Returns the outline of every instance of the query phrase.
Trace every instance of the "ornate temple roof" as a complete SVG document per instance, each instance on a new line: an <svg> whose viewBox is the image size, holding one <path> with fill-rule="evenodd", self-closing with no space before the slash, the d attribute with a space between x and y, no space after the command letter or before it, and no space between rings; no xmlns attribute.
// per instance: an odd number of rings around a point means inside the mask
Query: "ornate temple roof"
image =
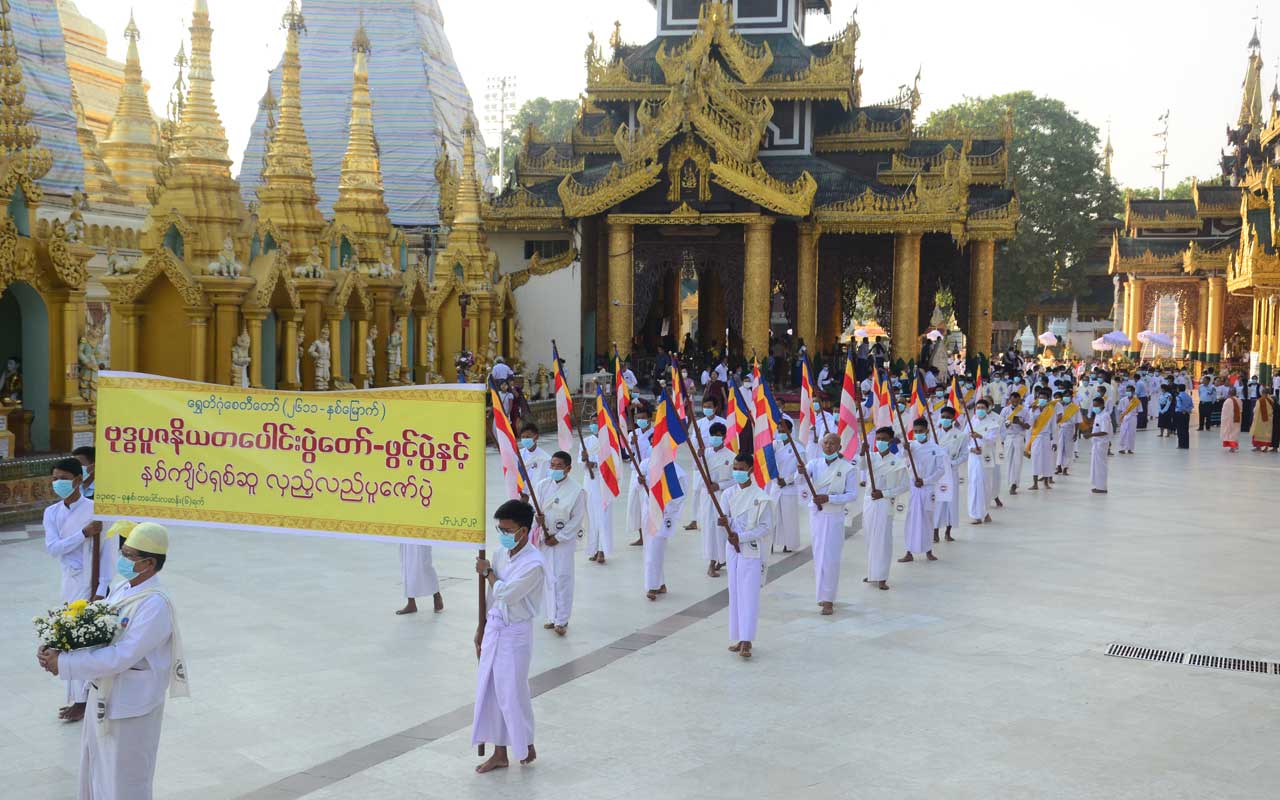
<svg viewBox="0 0 1280 800"><path fill-rule="evenodd" d="M397 224L434 224L437 220L438 187L433 172L444 138L455 157L461 153L463 123L474 111L444 31L443 18L436 0L305 0L307 33L300 37L302 117L311 149L321 212L329 216L338 197L340 166L348 144L347 131L352 82L351 44L362 8L368 10L364 26L377 56L368 74L386 198L392 221ZM259 184L267 113L259 111L244 153L240 175L243 197L251 200ZM279 96L282 72L278 66L271 76L271 91ZM488 172L481 144L478 167L483 181Z"/></svg>

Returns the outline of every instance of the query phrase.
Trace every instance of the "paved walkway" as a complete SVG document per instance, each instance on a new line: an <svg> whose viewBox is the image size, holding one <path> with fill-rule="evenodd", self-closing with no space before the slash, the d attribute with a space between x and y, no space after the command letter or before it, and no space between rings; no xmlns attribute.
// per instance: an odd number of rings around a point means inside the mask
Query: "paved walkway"
<svg viewBox="0 0 1280 800"><path fill-rule="evenodd" d="M157 781L159 798L601 798L1047 798L1268 797L1280 782L1270 737L1280 708L1280 677L1106 657L1112 641L1280 662L1275 505L1280 457L1220 451L1217 433L1194 434L1190 453L1145 431L1136 456L1113 457L1110 495L1089 495L1087 450L1057 490L1019 494L988 527L961 526L958 543L939 546L940 562L894 565L890 593L864 587L865 541L856 533L845 548L841 600L835 617L818 617L806 551L772 569L753 661L746 663L728 653L722 582L702 575L697 534L680 534L668 553L669 595L654 604L642 598L640 549L625 547L603 568L579 558L577 610L564 640L539 630L534 659L538 765L478 779L468 732L474 675L475 587L467 551L436 550L447 606L444 615L393 616L401 600L394 545L191 529L177 532L165 578L179 604L194 697L168 704ZM0 723L0 795L38 799L73 795L79 729L54 720L62 688L34 664L30 618L57 593L56 567L35 540L0 536Z"/></svg>

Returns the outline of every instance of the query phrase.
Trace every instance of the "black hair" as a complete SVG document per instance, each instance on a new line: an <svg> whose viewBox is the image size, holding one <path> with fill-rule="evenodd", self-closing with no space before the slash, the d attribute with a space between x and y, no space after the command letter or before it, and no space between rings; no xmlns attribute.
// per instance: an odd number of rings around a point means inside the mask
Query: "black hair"
<svg viewBox="0 0 1280 800"><path fill-rule="evenodd" d="M572 457L570 454L564 451L556 451L551 456L552 459L560 459L571 466L573 462Z"/></svg>
<svg viewBox="0 0 1280 800"><path fill-rule="evenodd" d="M918 418L913 421L912 425L913 429L920 429L927 432L929 429L929 423L927 419L923 418Z"/></svg>
<svg viewBox="0 0 1280 800"><path fill-rule="evenodd" d="M494 519L500 521L512 521L525 528L531 528L534 520L534 509L529 503L516 499L505 501L495 512Z"/></svg>
<svg viewBox="0 0 1280 800"><path fill-rule="evenodd" d="M785 424L787 432L789 432L793 429L793 425L791 420L786 418L782 418L779 422L779 427Z"/></svg>
<svg viewBox="0 0 1280 800"><path fill-rule="evenodd" d="M989 401L985 398L980 398L976 401L975 405L981 405L989 409L990 405Z"/></svg>
<svg viewBox="0 0 1280 800"><path fill-rule="evenodd" d="M710 435L718 435L723 436L728 432L725 424L718 422L710 424L708 431Z"/></svg>
<svg viewBox="0 0 1280 800"><path fill-rule="evenodd" d="M949 412L953 419L957 416L957 412L953 407L949 406L944 406L941 410L940 414L945 415Z"/></svg>
<svg viewBox="0 0 1280 800"><path fill-rule="evenodd" d="M887 434L891 439L895 437L895 432L892 426L884 426L876 429L875 433L877 437L883 434Z"/></svg>
<svg viewBox="0 0 1280 800"><path fill-rule="evenodd" d="M535 435L539 433L539 430L536 424L531 421L522 424L519 432L522 434L532 431Z"/></svg>
<svg viewBox="0 0 1280 800"><path fill-rule="evenodd" d="M137 550L139 556L139 560L149 559L154 561L155 565L155 572L160 572L164 565L166 559L166 555L146 552L145 551Z"/></svg>
<svg viewBox="0 0 1280 800"><path fill-rule="evenodd" d="M636 407L634 413L638 414L643 413L649 415L653 413L652 407L646 400L637 400Z"/></svg>
<svg viewBox="0 0 1280 800"><path fill-rule="evenodd" d="M739 452L735 457L733 461L734 465L743 464L749 466L753 465L753 461L752 456L743 452Z"/></svg>
<svg viewBox="0 0 1280 800"><path fill-rule="evenodd" d="M91 464L96 463L95 456L95 448L92 446L82 446L75 448L72 452L72 456L85 456Z"/></svg>
<svg viewBox="0 0 1280 800"><path fill-rule="evenodd" d="M83 466L76 458L63 458L54 464L53 471L63 471L71 474L76 477L83 477Z"/></svg>

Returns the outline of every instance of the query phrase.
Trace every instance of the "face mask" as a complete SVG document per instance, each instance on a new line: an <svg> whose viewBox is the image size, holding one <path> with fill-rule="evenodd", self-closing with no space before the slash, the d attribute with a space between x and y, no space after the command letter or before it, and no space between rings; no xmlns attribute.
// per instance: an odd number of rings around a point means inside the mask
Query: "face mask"
<svg viewBox="0 0 1280 800"><path fill-rule="evenodd" d="M789 442L789 434L784 432L778 434L780 442L785 443Z"/></svg>
<svg viewBox="0 0 1280 800"><path fill-rule="evenodd" d="M973 390L974 386L973 384L965 384L963 388L967 391Z"/></svg>
<svg viewBox="0 0 1280 800"><path fill-rule="evenodd" d="M985 418L988 412L986 409L980 409L982 408L976 410L976 414L978 418Z"/></svg>
<svg viewBox="0 0 1280 800"><path fill-rule="evenodd" d="M1128 396L1133 397L1135 394L1134 390L1129 390L1126 392Z"/></svg>
<svg viewBox="0 0 1280 800"><path fill-rule="evenodd" d="M906 407L904 403L897 403L897 408L900 412L905 410L905 406Z"/></svg>
<svg viewBox="0 0 1280 800"><path fill-rule="evenodd" d="M564 479L566 474L565 470L557 469L550 469L549 474L552 480L558 482Z"/></svg>
<svg viewBox="0 0 1280 800"><path fill-rule="evenodd" d="M92 484L87 486L82 486L81 491L82 495L87 498L92 499L94 495L94 487Z"/></svg>
<svg viewBox="0 0 1280 800"><path fill-rule="evenodd" d="M1044 407L1046 406L1048 401L1042 398L1037 401L1037 405L1040 407Z"/></svg>
<svg viewBox="0 0 1280 800"><path fill-rule="evenodd" d="M879 453L884 454L890 451L891 445L890 443L882 440L876 440L876 448Z"/></svg>
<svg viewBox="0 0 1280 800"><path fill-rule="evenodd" d="M589 425L589 429L592 435L597 435L599 432L599 427L597 423L592 423Z"/></svg>
<svg viewBox="0 0 1280 800"><path fill-rule="evenodd" d="M712 446L717 448L722 446L724 442L724 436L711 436L710 439Z"/></svg>
<svg viewBox="0 0 1280 800"><path fill-rule="evenodd" d="M738 484L742 484L748 481L751 475L748 471L734 469L732 473L733 480Z"/></svg>
<svg viewBox="0 0 1280 800"><path fill-rule="evenodd" d="M501 547L509 551L515 548L517 544L517 538L515 535L505 531L500 531L499 540Z"/></svg>
<svg viewBox="0 0 1280 800"><path fill-rule="evenodd" d="M1094 414L1098 414L1102 412L1104 407L1102 406L1096 406L1095 404L1094 409Z"/></svg>
<svg viewBox="0 0 1280 800"><path fill-rule="evenodd" d="M649 426L650 420L646 418L640 418L635 421L638 429L642 430L646 430Z"/></svg>
<svg viewBox="0 0 1280 800"><path fill-rule="evenodd" d="M520 441L521 447L528 450L533 450L535 443L535 439L528 437L522 437Z"/></svg>
<svg viewBox="0 0 1280 800"><path fill-rule="evenodd" d="M52 486L53 490L60 498L65 499L71 496L75 491L74 481L69 479L59 479L52 482Z"/></svg>
<svg viewBox="0 0 1280 800"><path fill-rule="evenodd" d="M915 440L919 443L925 443L927 440L927 434L918 432L914 434Z"/></svg>
<svg viewBox="0 0 1280 800"><path fill-rule="evenodd" d="M954 420L946 418L941 419L941 424L944 429L949 429L954 425Z"/></svg>
<svg viewBox="0 0 1280 800"><path fill-rule="evenodd" d="M703 416L706 418L710 418L714 416L714 408L705 408L705 406L702 410Z"/></svg>
<svg viewBox="0 0 1280 800"><path fill-rule="evenodd" d="M824 458L827 463L831 463L835 461L839 457L839 453L832 453L830 454L824 453Z"/></svg>
<svg viewBox="0 0 1280 800"><path fill-rule="evenodd" d="M135 563L122 554L118 557L117 564L117 573L126 580L131 581L137 577Z"/></svg>

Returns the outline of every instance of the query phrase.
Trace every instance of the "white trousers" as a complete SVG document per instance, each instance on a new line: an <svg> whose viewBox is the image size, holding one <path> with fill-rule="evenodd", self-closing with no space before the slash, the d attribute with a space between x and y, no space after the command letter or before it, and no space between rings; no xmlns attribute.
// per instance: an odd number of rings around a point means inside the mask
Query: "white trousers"
<svg viewBox="0 0 1280 800"><path fill-rule="evenodd" d="M985 518L989 502L988 487L985 479L988 472L983 461L987 457L985 451L983 455L970 453L968 460L967 473L967 485L968 514L972 519L981 520Z"/></svg>
<svg viewBox="0 0 1280 800"><path fill-rule="evenodd" d="M572 611L574 588L574 559L576 552L573 542L560 540L560 543L554 546L543 545L539 549L544 558L545 570L545 609L548 621L558 625L567 625Z"/></svg>
<svg viewBox="0 0 1280 800"><path fill-rule="evenodd" d="M936 494L933 515L933 526L935 530L941 527L951 527L959 524L959 498L958 475L955 465L948 463L941 485L948 486L950 499L943 499L941 490Z"/></svg>
<svg viewBox="0 0 1280 800"><path fill-rule="evenodd" d="M532 621L509 625L503 622L501 616L491 611L486 621L477 676L476 700L474 708L472 745L486 743L511 748L511 758L520 759L526 757L529 744L533 744L534 720L528 679L532 649Z"/></svg>
<svg viewBox="0 0 1280 800"><path fill-rule="evenodd" d="M1065 468L1069 468L1072 459L1074 455L1073 433L1076 428L1075 423L1069 423L1061 427L1058 438L1057 466Z"/></svg>
<svg viewBox="0 0 1280 800"><path fill-rule="evenodd" d="M1135 411L1120 425L1118 433L1118 449L1125 451L1132 451L1136 442L1137 420L1137 412Z"/></svg>
<svg viewBox="0 0 1280 800"><path fill-rule="evenodd" d="M762 582L762 559L745 557L730 547L727 552L728 585L729 597L729 639L731 643L754 640L758 621L759 601Z"/></svg>
<svg viewBox="0 0 1280 800"><path fill-rule="evenodd" d="M607 494L597 473L597 479L588 479L585 484L587 499L587 515L588 519L587 544L587 551L593 555L598 552L603 552L606 557L611 557L613 553L613 534L610 523L610 506L605 504L603 498Z"/></svg>
<svg viewBox="0 0 1280 800"><path fill-rule="evenodd" d="M1024 459L1025 438L1020 435L1009 435L1005 441L1005 468L1009 484L1014 485L1020 484Z"/></svg>
<svg viewBox="0 0 1280 800"><path fill-rule="evenodd" d="M645 591L655 591L665 584L664 567L667 538L659 536L650 535L645 537L643 545Z"/></svg>
<svg viewBox="0 0 1280 800"><path fill-rule="evenodd" d="M867 540L867 580L875 582L888 580L893 551L892 512L893 500L887 497L879 500L868 500L864 503L863 514L863 527Z"/></svg>
<svg viewBox="0 0 1280 800"><path fill-rule="evenodd" d="M779 513L779 523L775 537L775 544L778 549L786 548L793 551L799 548L800 544L799 525L799 493L782 491L777 497L777 501Z"/></svg>
<svg viewBox="0 0 1280 800"><path fill-rule="evenodd" d="M632 531L640 532L643 528L644 514L648 499L648 494L646 489L640 485L633 474L627 498L627 508L626 519L628 535Z"/></svg>
<svg viewBox="0 0 1280 800"><path fill-rule="evenodd" d="M1108 475L1108 447L1109 437L1102 437L1091 440L1091 470L1090 475L1092 489L1107 491Z"/></svg>
<svg viewBox="0 0 1280 800"><path fill-rule="evenodd" d="M143 716L110 720L108 735L99 734L99 727L92 713L87 714L82 724L81 750L78 800L150 800L153 795L153 784L164 709L164 702ZM89 708L95 708L97 699L95 690L92 704Z"/></svg>
<svg viewBox="0 0 1280 800"><path fill-rule="evenodd" d="M1033 475L1039 478L1052 477L1054 462L1054 454L1052 450L1053 434L1046 435L1042 434L1034 439L1031 446L1031 456Z"/></svg>
<svg viewBox="0 0 1280 800"><path fill-rule="evenodd" d="M429 597L439 592L439 577L433 565L432 547L428 545L408 544L400 544L400 561L406 598Z"/></svg>
<svg viewBox="0 0 1280 800"><path fill-rule="evenodd" d="M845 539L844 533L845 513L841 508L839 513L810 511L810 522L817 602L835 602L839 582L842 550Z"/></svg>

